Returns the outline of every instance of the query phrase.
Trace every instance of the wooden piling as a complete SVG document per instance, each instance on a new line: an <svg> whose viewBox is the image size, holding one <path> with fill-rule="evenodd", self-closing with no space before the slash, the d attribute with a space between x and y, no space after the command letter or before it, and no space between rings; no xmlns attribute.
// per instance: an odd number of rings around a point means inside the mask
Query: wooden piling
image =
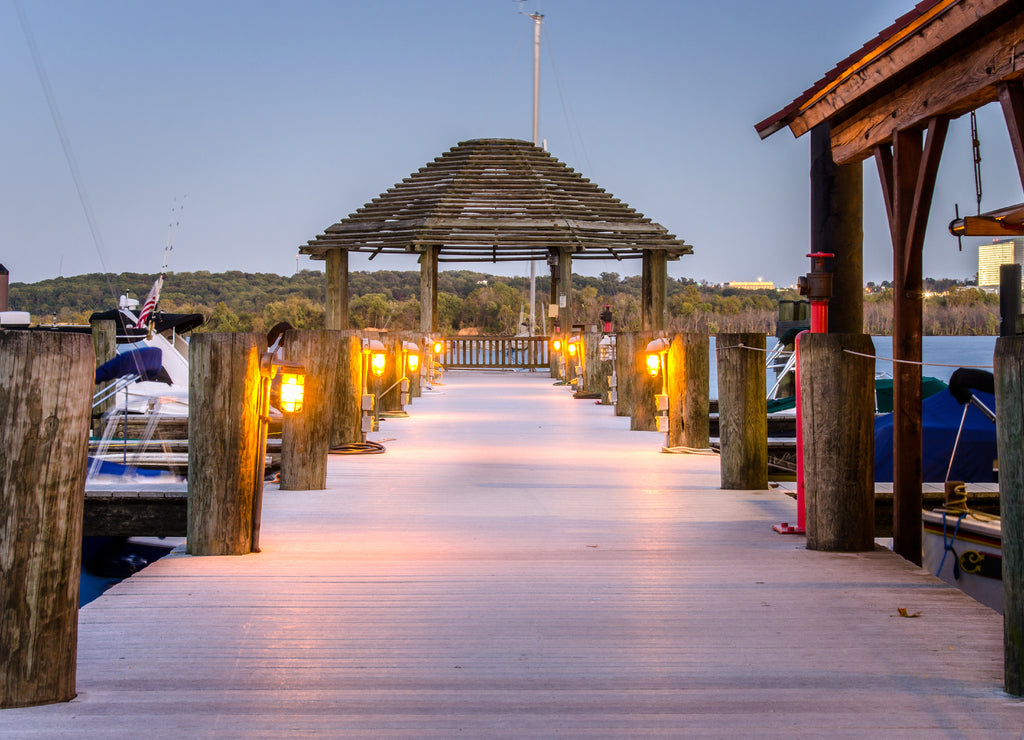
<svg viewBox="0 0 1024 740"><path fill-rule="evenodd" d="M1024 335L997 338L994 359L1001 528L1004 638L1004 679L1006 693L1018 696L1024 695L1024 391Z"/></svg>
<svg viewBox="0 0 1024 740"><path fill-rule="evenodd" d="M635 408L641 401L643 392L641 386L647 373L643 351L648 343L654 336L653 332L645 331L643 332L621 332L617 335L616 358L616 371L618 383L618 400L616 406L616 415L633 417Z"/></svg>
<svg viewBox="0 0 1024 740"><path fill-rule="evenodd" d="M767 487L767 415L765 358L766 339L763 333L721 333L717 335L716 349L719 396L719 422L721 453L721 488L726 489L763 489Z"/></svg>
<svg viewBox="0 0 1024 740"><path fill-rule="evenodd" d="M665 379L660 371L655 377L648 372L646 347L648 343L655 338L656 332L638 332L639 341L634 350L633 367L633 404L630 419L630 431L658 431L657 418L659 414L657 404L657 396L665 391Z"/></svg>
<svg viewBox="0 0 1024 740"><path fill-rule="evenodd" d="M89 336L76 334L0 330L0 573L0 708L19 707L72 700L75 694L82 523L95 359Z"/></svg>
<svg viewBox="0 0 1024 740"><path fill-rule="evenodd" d="M337 332L309 330L289 330L284 336L282 347L284 359L302 364L305 369L305 381L303 407L300 413L285 413L282 426L282 444L280 490L323 490L326 485L326 470L334 417L334 399L332 391L337 387L340 355L338 345L341 338Z"/></svg>
<svg viewBox="0 0 1024 740"><path fill-rule="evenodd" d="M685 333L674 336L671 342L668 359L669 431L668 443L670 447L684 447L692 449L707 449L709 445L709 335L700 333Z"/></svg>
<svg viewBox="0 0 1024 740"><path fill-rule="evenodd" d="M584 358L583 388L578 389L588 394L601 394L603 388L607 386L607 382L603 377L600 359L600 349L599 344L602 338L602 334L595 332L589 332L582 335Z"/></svg>
<svg viewBox="0 0 1024 740"><path fill-rule="evenodd" d="M402 376L399 365L402 357L402 338L394 333L380 335L380 340L386 349L386 364L383 374L379 380L379 388L377 392L376 408L378 412L390 412L402 410L402 404L399 381Z"/></svg>
<svg viewBox="0 0 1024 740"><path fill-rule="evenodd" d="M116 322L112 320L97 320L90 323L92 340L95 356L95 363L96 367L113 358L116 354ZM94 429L98 434L102 428L102 421L98 419L103 414L113 409L117 398L113 395L100 403L92 412L93 416L97 417ZM116 380L103 383L95 386L94 393L116 384Z"/></svg>
<svg viewBox="0 0 1024 740"><path fill-rule="evenodd" d="M828 551L871 551L874 547L874 361L874 347L869 335L806 333L800 339L801 384L806 533L808 549ZM846 349L869 356L863 357L846 353Z"/></svg>
<svg viewBox="0 0 1024 740"><path fill-rule="evenodd" d="M260 360L266 349L266 336L259 333L202 333L192 336L189 345L189 450L187 551L193 555L237 555L251 552L254 494L263 469L262 460L257 463L261 380Z"/></svg>
<svg viewBox="0 0 1024 740"><path fill-rule="evenodd" d="M330 441L331 447L362 442L361 421L361 401L363 364L361 339L353 332L338 332L336 343L338 358L338 367L333 390L328 392L333 396L333 415Z"/></svg>

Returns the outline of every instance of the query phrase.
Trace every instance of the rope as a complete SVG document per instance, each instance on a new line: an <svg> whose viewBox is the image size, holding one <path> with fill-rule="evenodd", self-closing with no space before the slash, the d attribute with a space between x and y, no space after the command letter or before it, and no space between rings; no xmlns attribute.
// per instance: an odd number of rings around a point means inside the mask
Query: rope
<svg viewBox="0 0 1024 740"><path fill-rule="evenodd" d="M953 566L954 579L959 581L960 571L959 558L954 548L955 541L957 536L960 524L967 515L966 513L958 515L956 524L951 538L947 541L946 537L947 527L947 513L943 511L943 542L944 552L940 564L937 575L941 573L947 555L952 552L954 557Z"/></svg>
<svg viewBox="0 0 1024 740"><path fill-rule="evenodd" d="M385 446L377 442L369 441L359 443L352 443L333 446L329 448L329 454L383 454L386 450Z"/></svg>
<svg viewBox="0 0 1024 740"><path fill-rule="evenodd" d="M682 446L678 446L676 447L662 447L661 452L669 454L684 454L707 455L719 455L718 451L712 448L693 448Z"/></svg>
<svg viewBox="0 0 1024 740"><path fill-rule="evenodd" d="M994 365L971 365L925 362L897 359L854 351L849 349L843 348L844 353L876 360L891 362L895 364L906 364L918 366L961 368L992 370ZM745 345L741 344L715 348L717 352L732 349L747 349L766 353L770 350Z"/></svg>
<svg viewBox="0 0 1024 740"><path fill-rule="evenodd" d="M918 366L948 367L955 368L964 368L992 370L994 365L969 365L938 363L929 363L891 358L857 352L849 349L843 348L843 352L849 354L876 360L881 360L891 362L895 364L906 364Z"/></svg>

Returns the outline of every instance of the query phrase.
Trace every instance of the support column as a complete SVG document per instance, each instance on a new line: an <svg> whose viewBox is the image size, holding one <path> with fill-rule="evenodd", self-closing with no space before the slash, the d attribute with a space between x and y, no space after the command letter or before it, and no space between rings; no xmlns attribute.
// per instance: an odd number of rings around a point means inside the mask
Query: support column
<svg viewBox="0 0 1024 740"><path fill-rule="evenodd" d="M565 296L565 305L559 307L560 325L567 338L571 337L573 320L572 309L572 254L568 249L560 248L558 252L559 260L558 270L559 274L559 290L558 301L561 305L561 294Z"/></svg>
<svg viewBox="0 0 1024 740"><path fill-rule="evenodd" d="M832 158L830 124L825 121L811 129L811 209L810 252L815 253L831 253L836 255L833 268L833 291L829 303L829 333L860 334L863 330L863 168L861 163L837 165Z"/></svg>
<svg viewBox="0 0 1024 740"><path fill-rule="evenodd" d="M897 362L894 367L893 521L894 551L919 566L922 560L922 446L923 442L921 372L920 363L923 322L922 253L925 231L941 152L948 126L947 119L931 119L923 149L920 131L902 131L894 133L892 147L879 146L875 153L890 225L894 250L894 322L893 353Z"/></svg>
<svg viewBox="0 0 1024 740"><path fill-rule="evenodd" d="M420 332L427 334L433 334L438 331L437 304L438 258L440 248L435 246L427 246L421 254L420 259L420 302L421 306L420 321Z"/></svg>
<svg viewBox="0 0 1024 740"><path fill-rule="evenodd" d="M994 355L994 364L1000 492L1000 516L1002 524L1002 565L1004 644L1004 686L1007 693L1017 696L1024 696L1024 634L1020 627L1024 618L1024 492L1024 457L1021 440L1024 433L1024 336L998 338Z"/></svg>
<svg viewBox="0 0 1024 740"><path fill-rule="evenodd" d="M326 265L327 283L325 328L331 330L347 330L349 323L348 307L349 303L348 284L348 250L338 249L329 249L326 254Z"/></svg>
<svg viewBox="0 0 1024 740"><path fill-rule="evenodd" d="M649 250L643 250L642 261L641 302L641 329L647 331L654 331L666 329L667 275L667 252L660 250Z"/></svg>

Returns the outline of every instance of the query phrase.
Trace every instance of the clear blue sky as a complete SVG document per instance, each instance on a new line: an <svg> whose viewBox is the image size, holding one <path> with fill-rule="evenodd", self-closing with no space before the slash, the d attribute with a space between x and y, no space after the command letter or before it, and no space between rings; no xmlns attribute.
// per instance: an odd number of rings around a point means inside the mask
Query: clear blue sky
<svg viewBox="0 0 1024 740"><path fill-rule="evenodd" d="M2 68L0 191L4 229L0 259L16 282L101 271L158 271L173 209L182 205L170 270L290 272L295 271L297 247L463 139L487 137L531 138L532 24L514 0L259 1L22 0L103 244L96 249L12 1L0 5L0 64ZM648 1L530 0L521 9L545 14L540 131L552 154L694 246L695 254L670 265L670 275L711 281L767 279L786 286L808 270L808 136L796 140L785 130L762 142L752 126L785 105L913 5L912 0L861 0L853 5L815 0ZM968 121L953 121L940 174L924 257L926 277L973 277L978 240L966 240L963 253L945 230L956 202L969 214L975 207ZM1022 196L1001 113L991 105L980 113L985 210L1021 202ZM891 248L874 163L865 166L865 281L891 279ZM417 269L414 260L352 258L352 269ZM639 262L578 262L580 271L636 274ZM528 264L465 266L505 274L528 274ZM323 266L302 257L300 267Z"/></svg>

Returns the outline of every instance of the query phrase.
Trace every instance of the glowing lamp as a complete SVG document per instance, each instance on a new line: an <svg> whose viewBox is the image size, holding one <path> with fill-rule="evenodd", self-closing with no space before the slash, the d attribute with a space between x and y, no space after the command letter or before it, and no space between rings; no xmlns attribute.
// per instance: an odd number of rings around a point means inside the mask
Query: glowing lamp
<svg viewBox="0 0 1024 740"><path fill-rule="evenodd" d="M433 344L433 350L435 354L439 355L443 353L444 346L442 341L435 341Z"/></svg>
<svg viewBox="0 0 1024 740"><path fill-rule="evenodd" d="M368 354L370 369L375 376L379 377L383 374L386 363L386 351L383 343L375 339L364 339L363 350L364 354Z"/></svg>
<svg viewBox="0 0 1024 740"><path fill-rule="evenodd" d="M647 344L645 351L646 355L646 367L651 377L657 377L661 371L663 366L663 355L667 353L669 346L668 340L664 338L656 338Z"/></svg>
<svg viewBox="0 0 1024 740"><path fill-rule="evenodd" d="M301 412L303 407L305 373L303 368L289 367L281 367L280 407L283 412L294 413Z"/></svg>
<svg viewBox="0 0 1024 740"><path fill-rule="evenodd" d="M403 349L406 355L406 363L409 373L415 373L419 366L419 362L420 358L419 353L419 346L415 343L405 341L407 342L403 342Z"/></svg>
<svg viewBox="0 0 1024 740"><path fill-rule="evenodd" d="M562 339L559 337L554 337L551 341L551 347L554 352L558 353L562 351Z"/></svg>
<svg viewBox="0 0 1024 740"><path fill-rule="evenodd" d="M567 349L569 355L574 357L578 354L580 347L580 341L579 337L573 337L569 342Z"/></svg>

